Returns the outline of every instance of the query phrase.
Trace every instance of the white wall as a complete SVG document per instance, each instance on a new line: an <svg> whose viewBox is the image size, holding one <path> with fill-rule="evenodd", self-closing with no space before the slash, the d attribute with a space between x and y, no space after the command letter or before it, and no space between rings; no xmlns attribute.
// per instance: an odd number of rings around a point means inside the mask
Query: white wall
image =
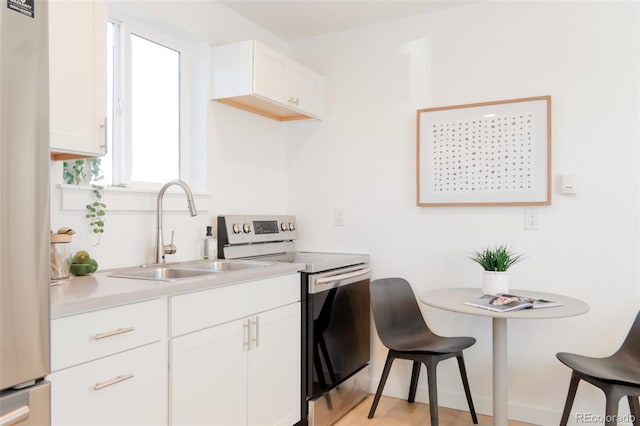
<svg viewBox="0 0 640 426"><path fill-rule="evenodd" d="M573 351L600 357L616 349L639 307L638 244L638 113L639 69L638 4L629 2L487 2L293 43L291 54L326 75L327 117L322 123L293 123L289 127L289 187L291 211L299 217L303 249L371 252L375 278L401 275L411 281L417 293L440 287L479 286L481 270L467 258L471 250L506 241L529 258L511 269L511 287L562 293L585 300L592 306L589 314L571 319L509 322L510 416L537 424L557 424L571 373L554 358L557 351ZM552 96L554 194L552 206L540 207L540 231L525 231L523 207L482 207L416 208L415 159L416 109L548 94ZM423 309L434 330L446 335L464 334L476 337L479 342L466 353L472 391L480 412L491 413L490 320ZM441 404L466 408L455 362L448 362L439 367ZM573 412L604 413L604 404L601 392L582 384ZM387 394L405 398L408 389L409 363L399 363L387 385ZM557 176L571 171L580 177L580 190L576 197L562 196L557 190ZM376 386L387 351L376 342L373 373ZM333 208L345 208L345 227L333 227ZM419 398L426 401L426 377L423 373Z"/></svg>

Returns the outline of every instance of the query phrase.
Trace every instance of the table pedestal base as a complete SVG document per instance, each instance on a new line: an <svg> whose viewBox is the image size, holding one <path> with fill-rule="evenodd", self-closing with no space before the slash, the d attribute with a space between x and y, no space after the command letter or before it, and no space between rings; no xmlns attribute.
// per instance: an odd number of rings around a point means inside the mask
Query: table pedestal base
<svg viewBox="0 0 640 426"><path fill-rule="evenodd" d="M492 320L493 338L493 426L508 426L508 375L507 352L507 319L494 317Z"/></svg>

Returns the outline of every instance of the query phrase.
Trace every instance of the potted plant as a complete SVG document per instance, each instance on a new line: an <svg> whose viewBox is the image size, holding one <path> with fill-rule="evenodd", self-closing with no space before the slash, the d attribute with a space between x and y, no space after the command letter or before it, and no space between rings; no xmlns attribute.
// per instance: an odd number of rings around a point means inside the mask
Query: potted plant
<svg viewBox="0 0 640 426"><path fill-rule="evenodd" d="M523 255L515 253L505 244L493 247L488 247L481 251L474 251L471 257L472 260L482 266L484 270L482 289L484 294L508 293L509 289L508 269L517 262L524 260Z"/></svg>

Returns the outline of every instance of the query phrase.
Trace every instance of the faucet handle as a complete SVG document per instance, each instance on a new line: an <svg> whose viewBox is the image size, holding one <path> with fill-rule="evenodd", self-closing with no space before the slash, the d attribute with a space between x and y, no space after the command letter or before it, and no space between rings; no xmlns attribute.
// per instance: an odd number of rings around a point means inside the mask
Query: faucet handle
<svg viewBox="0 0 640 426"><path fill-rule="evenodd" d="M172 230L171 235L171 240L170 244L166 245L164 245L164 254L175 254L177 250L176 245L175 247L174 241L175 231Z"/></svg>

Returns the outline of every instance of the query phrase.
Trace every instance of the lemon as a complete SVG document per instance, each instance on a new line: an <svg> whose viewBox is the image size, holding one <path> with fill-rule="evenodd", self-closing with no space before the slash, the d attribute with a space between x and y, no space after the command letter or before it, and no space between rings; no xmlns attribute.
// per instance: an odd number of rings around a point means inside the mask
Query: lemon
<svg viewBox="0 0 640 426"><path fill-rule="evenodd" d="M81 276L88 275L91 271L92 265L88 264L72 263L70 267L70 271L73 275L77 276Z"/></svg>
<svg viewBox="0 0 640 426"><path fill-rule="evenodd" d="M90 258L90 256L88 252L83 250L76 252L72 259L72 263L75 264L82 264L87 263Z"/></svg>

